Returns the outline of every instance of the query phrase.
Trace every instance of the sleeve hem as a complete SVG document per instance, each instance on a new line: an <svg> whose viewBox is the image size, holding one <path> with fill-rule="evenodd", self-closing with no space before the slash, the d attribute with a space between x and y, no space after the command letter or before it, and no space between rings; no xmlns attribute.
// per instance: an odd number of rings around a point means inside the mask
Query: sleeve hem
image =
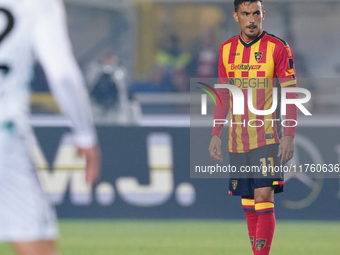
<svg viewBox="0 0 340 255"><path fill-rule="evenodd" d="M73 138L75 145L81 148L85 148L83 149L94 147L97 143L97 136L94 134L86 133L82 133L84 134L75 134L73 137Z"/></svg>

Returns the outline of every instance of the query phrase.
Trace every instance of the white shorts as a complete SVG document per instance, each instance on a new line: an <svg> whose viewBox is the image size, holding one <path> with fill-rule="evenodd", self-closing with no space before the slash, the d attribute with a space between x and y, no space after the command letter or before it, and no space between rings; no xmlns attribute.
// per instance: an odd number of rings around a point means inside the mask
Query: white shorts
<svg viewBox="0 0 340 255"><path fill-rule="evenodd" d="M41 187L28 151L28 147L25 143L24 139L18 135L14 134L9 135L7 130L0 130L0 242L29 242L41 240L55 240L58 235L58 231L55 211L48 201Z"/></svg>

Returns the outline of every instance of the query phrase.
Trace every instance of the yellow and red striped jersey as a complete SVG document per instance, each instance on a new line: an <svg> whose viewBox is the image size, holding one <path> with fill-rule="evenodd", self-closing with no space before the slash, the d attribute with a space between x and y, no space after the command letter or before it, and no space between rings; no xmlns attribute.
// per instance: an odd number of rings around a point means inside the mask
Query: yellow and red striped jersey
<svg viewBox="0 0 340 255"><path fill-rule="evenodd" d="M218 89L221 98L229 98L228 106L230 106L230 122L239 124L229 125L229 141L228 148L230 152L243 153L262 146L276 143L280 143L281 131L281 124L280 100L276 111L271 114L263 116L253 114L248 108L247 88L252 88L252 94L253 106L258 110L266 110L271 108L272 104L272 90L275 86L279 87L296 86L296 81L294 61L294 57L290 46L283 40L263 30L255 40L248 42L244 41L241 34L229 39L223 43L220 50L219 63L219 72L220 84L224 78L228 78L228 83L236 86L240 88L244 94L245 110L244 115L233 115L233 106L232 95L230 91L226 89ZM215 118L221 118L221 111L225 118L227 114L225 106L217 105L215 109ZM263 120L264 125L260 126L259 121L254 121L251 126L247 125L249 120ZM212 134L218 134L221 130L214 128ZM279 78L277 84L273 78ZM275 119L280 121L270 121Z"/></svg>

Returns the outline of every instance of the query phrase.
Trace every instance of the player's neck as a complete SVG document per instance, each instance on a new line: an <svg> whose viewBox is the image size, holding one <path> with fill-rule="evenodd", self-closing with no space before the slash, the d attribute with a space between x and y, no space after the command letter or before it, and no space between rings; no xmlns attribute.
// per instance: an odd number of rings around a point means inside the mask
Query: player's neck
<svg viewBox="0 0 340 255"><path fill-rule="evenodd" d="M240 35L243 41L247 43L249 43L259 37L262 33L263 31L263 29L261 29L257 36L256 37L256 38L252 39L251 39L244 34L243 34L242 30L240 34Z"/></svg>

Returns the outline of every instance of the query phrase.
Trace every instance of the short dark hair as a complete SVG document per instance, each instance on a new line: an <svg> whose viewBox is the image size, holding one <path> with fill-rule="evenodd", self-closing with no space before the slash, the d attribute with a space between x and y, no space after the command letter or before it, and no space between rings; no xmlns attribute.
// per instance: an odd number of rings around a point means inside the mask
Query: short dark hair
<svg viewBox="0 0 340 255"><path fill-rule="evenodd" d="M253 3L254 2L261 2L262 5L262 0L234 0L235 13L236 11L237 13L240 4L241 4L245 2Z"/></svg>

